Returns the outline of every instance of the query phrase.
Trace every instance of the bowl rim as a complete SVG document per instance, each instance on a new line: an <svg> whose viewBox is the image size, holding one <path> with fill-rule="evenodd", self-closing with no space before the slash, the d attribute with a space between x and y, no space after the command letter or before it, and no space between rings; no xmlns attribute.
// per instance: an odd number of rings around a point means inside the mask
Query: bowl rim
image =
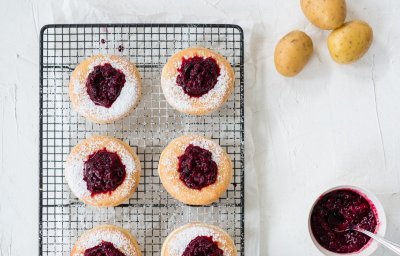
<svg viewBox="0 0 400 256"><path fill-rule="evenodd" d="M345 255L360 256L369 256L374 253L380 244L372 239L358 251L350 253L336 253L328 250L321 246L316 239L312 231L311 226L311 215L314 208L319 199L328 193L336 190L345 189L349 189L354 191L365 197L375 208L376 213L378 221L377 226L375 233L381 236L385 236L387 223L386 214L382 205L379 199L369 190L358 186L350 185L341 185L333 187L326 190L317 197L314 201L309 211L308 222L308 228L310 237L313 243L317 248L320 252L328 256L341 256Z"/></svg>

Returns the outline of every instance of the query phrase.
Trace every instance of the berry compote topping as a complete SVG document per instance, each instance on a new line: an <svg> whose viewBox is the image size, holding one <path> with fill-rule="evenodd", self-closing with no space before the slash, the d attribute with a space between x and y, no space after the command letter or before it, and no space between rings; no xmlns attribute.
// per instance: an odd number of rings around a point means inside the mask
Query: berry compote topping
<svg viewBox="0 0 400 256"><path fill-rule="evenodd" d="M212 237L206 236L198 236L192 240L187 246L182 256L223 256L223 252L224 251L219 248L218 249L218 244L212 240Z"/></svg>
<svg viewBox="0 0 400 256"><path fill-rule="evenodd" d="M113 243L104 241L103 241L98 245L89 249L86 249L84 253L84 256L125 256L125 254L121 252L121 251L114 247Z"/></svg>
<svg viewBox="0 0 400 256"><path fill-rule="evenodd" d="M182 155L178 157L178 171L180 175L179 177L182 182L188 187L192 189L196 189L200 190L205 187L214 183L217 179L218 171L218 167L216 163L212 159L212 153L209 151L200 147L189 144Z"/></svg>
<svg viewBox="0 0 400 256"><path fill-rule="evenodd" d="M176 83L183 89L185 93L191 97L200 97L208 92L213 89L217 82L218 77L220 74L220 69L215 59L211 57L205 58L196 56L185 59L183 57L181 67L177 69L179 73L176 79Z"/></svg>
<svg viewBox="0 0 400 256"><path fill-rule="evenodd" d="M86 86L87 92L91 100L97 105L103 106L109 109L116 100L120 94L123 87L126 81L125 76L123 72L114 68L110 63L106 63L104 64L95 66L92 72L90 72L86 81Z"/></svg>
<svg viewBox="0 0 400 256"><path fill-rule="evenodd" d="M125 49L123 45L119 45L117 49L119 52L125 51L123 50Z"/></svg>
<svg viewBox="0 0 400 256"><path fill-rule="evenodd" d="M371 205L367 199L355 191L347 189L340 189L328 193L320 198L312 210L311 219L311 228L314 235L319 244L328 250L337 253L350 253L359 251L369 242L370 238L360 232L348 230L348 226L356 226L374 232L377 225L377 221L375 207Z"/></svg>
<svg viewBox="0 0 400 256"><path fill-rule="evenodd" d="M93 195L101 193L110 193L123 183L126 176L125 166L122 163L121 159L117 153L109 152L105 148L95 152L89 156L87 161L84 164L84 175L83 180L87 183L87 188Z"/></svg>

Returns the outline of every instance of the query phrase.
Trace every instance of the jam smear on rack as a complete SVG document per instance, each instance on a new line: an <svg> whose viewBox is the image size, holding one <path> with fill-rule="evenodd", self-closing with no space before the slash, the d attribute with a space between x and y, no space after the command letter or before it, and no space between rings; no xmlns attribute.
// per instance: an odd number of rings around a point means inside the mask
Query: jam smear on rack
<svg viewBox="0 0 400 256"><path fill-rule="evenodd" d="M223 256L223 252L224 251L219 248L217 243L213 241L212 237L206 236L198 236L192 240L187 246L182 256Z"/></svg>
<svg viewBox="0 0 400 256"><path fill-rule="evenodd" d="M212 153L209 151L200 147L189 144L182 155L178 157L178 171L180 175L179 178L188 188L200 190L205 187L212 184L217 180L218 172L218 167L216 163L212 159Z"/></svg>
<svg viewBox="0 0 400 256"><path fill-rule="evenodd" d="M125 256L125 254L123 253L114 246L113 243L109 242L103 241L98 245L89 249L86 249L84 253L84 256Z"/></svg>
<svg viewBox="0 0 400 256"><path fill-rule="evenodd" d="M183 89L185 93L191 97L200 97L208 92L214 88L218 80L220 73L220 68L214 58L210 57L205 58L197 56L195 56L187 59L183 58L181 66L178 70L178 75L176 79L176 83Z"/></svg>
<svg viewBox="0 0 400 256"><path fill-rule="evenodd" d="M351 253L359 251L369 242L370 238L362 233L356 231L348 230L349 225L357 226L369 231L374 232L377 226L377 220L375 207L363 196L355 191L348 189L337 189L322 196L313 208L311 216L311 228L314 235L319 244L328 250L337 253Z"/></svg>
<svg viewBox="0 0 400 256"><path fill-rule="evenodd" d="M95 152L88 157L84 164L84 175L83 179L87 185L87 189L91 192L92 196L101 193L110 193L123 183L126 176L125 166L123 164L118 154L113 152L109 152L105 148Z"/></svg>
<svg viewBox="0 0 400 256"><path fill-rule="evenodd" d="M120 94L126 82L125 75L122 71L115 69L112 65L108 63L104 63L103 65L98 65L93 68L93 71L90 72L86 81L86 86L87 92L91 100L97 105L103 106L109 109L116 100Z"/></svg>

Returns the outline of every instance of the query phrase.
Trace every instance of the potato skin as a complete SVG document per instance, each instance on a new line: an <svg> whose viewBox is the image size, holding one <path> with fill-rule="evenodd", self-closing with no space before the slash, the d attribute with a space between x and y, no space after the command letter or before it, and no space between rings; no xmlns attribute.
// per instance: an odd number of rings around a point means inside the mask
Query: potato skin
<svg viewBox="0 0 400 256"><path fill-rule="evenodd" d="M274 58L275 66L278 72L284 76L289 77L295 76L302 70L309 60L312 54L313 50L313 43L310 37L305 33L301 31L295 30L285 35L278 43L275 49Z"/></svg>
<svg viewBox="0 0 400 256"><path fill-rule="evenodd" d="M362 57L368 50L372 42L373 38L373 33L372 29L366 22L358 20L345 23L343 26L332 31L328 37L327 44L330 54L334 61L341 64L347 64L356 61Z"/></svg>
<svg viewBox="0 0 400 256"><path fill-rule="evenodd" d="M331 30L340 27L344 23L346 16L347 11L346 4L345 0L300 0L303 12L309 21L314 25L322 29L327 30Z"/></svg>

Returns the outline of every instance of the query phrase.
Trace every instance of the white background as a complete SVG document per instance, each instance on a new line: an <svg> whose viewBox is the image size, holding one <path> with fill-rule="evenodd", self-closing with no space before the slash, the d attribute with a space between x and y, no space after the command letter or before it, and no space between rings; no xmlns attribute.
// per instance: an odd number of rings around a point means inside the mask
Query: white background
<svg viewBox="0 0 400 256"><path fill-rule="evenodd" d="M369 52L356 64L341 66L330 59L325 42L328 32L319 30L311 25L302 14L298 0L245 0L117 1L58 0L54 1L14 0L0 0L0 255L36 255L38 246L38 165L39 30L42 26L49 23L167 22L237 23L245 29L246 78L247 166L247 248L246 255L319 255L308 235L307 216L314 199L327 188L342 184L359 185L376 193L386 209L388 220L387 238L400 242L400 109L400 30L399 26L400 0L348 0L348 20L359 18L367 21L374 29L374 42ZM315 49L313 57L302 73L294 78L285 78L276 73L273 63L274 46L280 37L293 29L302 29L313 38ZM375 255L392 255L381 249ZM258 245L256 237L261 237Z"/></svg>

